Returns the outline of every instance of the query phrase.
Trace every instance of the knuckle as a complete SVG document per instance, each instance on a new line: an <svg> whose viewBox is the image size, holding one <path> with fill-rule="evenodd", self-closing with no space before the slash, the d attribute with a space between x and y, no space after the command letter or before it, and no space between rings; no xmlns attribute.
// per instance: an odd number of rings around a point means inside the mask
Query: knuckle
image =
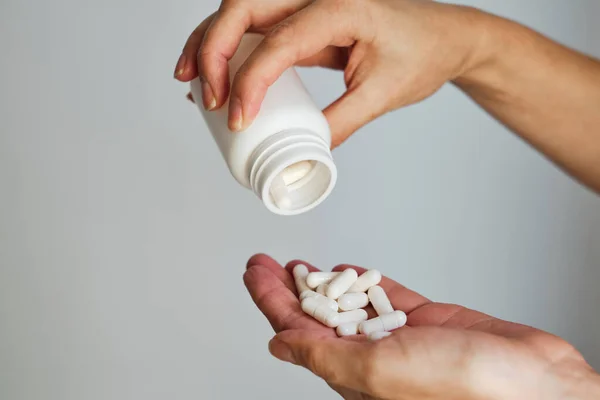
<svg viewBox="0 0 600 400"><path fill-rule="evenodd" d="M211 59L212 54L204 49L201 48L198 52L197 55L197 64L198 70L201 75L205 75L206 74L210 71L211 67L212 60Z"/></svg>
<svg viewBox="0 0 600 400"><path fill-rule="evenodd" d="M252 74L252 70L244 67L237 71L234 76L233 82L233 86L232 91L238 94L243 94L251 89L252 81L253 81Z"/></svg>
<svg viewBox="0 0 600 400"><path fill-rule="evenodd" d="M203 41L198 49L197 53L198 61L201 62L205 61L216 55L217 51L215 47L215 43L213 33L210 29L206 33Z"/></svg>
<svg viewBox="0 0 600 400"><path fill-rule="evenodd" d="M244 4L248 1L246 0L222 0L220 5L219 10L224 10L236 7Z"/></svg>
<svg viewBox="0 0 600 400"><path fill-rule="evenodd" d="M344 12L348 11L348 8L354 6L356 2L356 0L326 0L327 5L329 6L332 11L340 12Z"/></svg>
<svg viewBox="0 0 600 400"><path fill-rule="evenodd" d="M265 43L270 46L276 47L288 44L292 42L295 35L295 28L294 24L290 21L283 21L275 26L267 35L265 39Z"/></svg>

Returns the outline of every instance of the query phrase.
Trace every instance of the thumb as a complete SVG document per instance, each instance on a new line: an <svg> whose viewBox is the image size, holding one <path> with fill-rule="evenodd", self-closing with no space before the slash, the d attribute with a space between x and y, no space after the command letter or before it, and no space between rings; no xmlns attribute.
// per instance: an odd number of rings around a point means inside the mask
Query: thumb
<svg viewBox="0 0 600 400"><path fill-rule="evenodd" d="M329 383L364 392L365 386L364 378L365 366L365 361L369 360L368 355L369 343L347 340L341 338L333 337L327 332L300 330L288 330L277 335L269 342L269 349L272 355L281 360L305 367Z"/></svg>
<svg viewBox="0 0 600 400"><path fill-rule="evenodd" d="M349 89L339 98L330 105L323 111L331 128L332 134L332 149L338 146L342 143L357 130L381 115L385 112L385 108L384 103L372 86L364 83L356 87Z"/></svg>

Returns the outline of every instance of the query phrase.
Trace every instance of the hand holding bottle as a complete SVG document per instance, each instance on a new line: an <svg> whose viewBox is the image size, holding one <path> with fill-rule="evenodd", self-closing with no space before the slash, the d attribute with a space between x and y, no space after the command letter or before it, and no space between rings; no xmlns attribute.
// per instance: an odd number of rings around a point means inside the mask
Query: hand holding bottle
<svg viewBox="0 0 600 400"><path fill-rule="evenodd" d="M188 81L200 75L203 85L203 103L207 109L216 109L229 102L229 128L235 131L243 130L251 124L258 112L267 89L291 65L318 66L343 70L347 91L324 111L332 131L332 147L336 147L363 125L387 112L419 101L433 94L446 82L453 82L485 110L573 176L600 193L600 136L598 132L600 119L600 61L565 47L519 24L472 8L424 0L224 0L217 12L203 22L190 37L177 64L175 75L180 81ZM266 38L229 83L227 60L234 54L243 35L247 30L266 34Z"/></svg>
<svg viewBox="0 0 600 400"><path fill-rule="evenodd" d="M259 110L267 89L288 68L294 65L315 66L343 69L347 91L324 111L332 130L334 148L360 127L386 112L422 100L435 92L446 82L466 73L477 62L474 49L478 42L472 40L478 27L471 19L477 11L468 8L419 0L383 1L331 0L274 2L269 0L224 0L218 12L203 22L190 37L176 68L176 78L186 82L200 75L204 89L203 103L207 109L220 108L226 100L230 103L229 126L234 132L244 129L252 122ZM233 82L229 82L227 61L232 57L246 30L266 33L266 38L237 73Z"/></svg>

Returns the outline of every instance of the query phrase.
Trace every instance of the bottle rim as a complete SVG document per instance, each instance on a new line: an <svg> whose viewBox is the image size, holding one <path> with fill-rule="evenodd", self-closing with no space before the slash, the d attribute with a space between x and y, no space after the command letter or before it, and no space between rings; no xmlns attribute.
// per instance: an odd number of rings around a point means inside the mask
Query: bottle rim
<svg viewBox="0 0 600 400"><path fill-rule="evenodd" d="M337 170L328 145L319 135L304 129L293 129L284 131L270 137L256 149L250 159L252 164L250 169L249 178L252 189L270 211L280 215L297 215L308 211L319 205L331 194L337 179ZM310 162L312 166L311 170L297 182L282 187L281 177L285 170L300 162Z"/></svg>

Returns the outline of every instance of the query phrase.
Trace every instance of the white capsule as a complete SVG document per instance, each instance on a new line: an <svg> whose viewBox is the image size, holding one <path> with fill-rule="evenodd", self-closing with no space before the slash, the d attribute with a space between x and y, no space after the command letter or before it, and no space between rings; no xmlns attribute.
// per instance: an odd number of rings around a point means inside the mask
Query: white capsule
<svg viewBox="0 0 600 400"><path fill-rule="evenodd" d="M357 280L348 291L348 293L359 292L366 292L372 287L379 284L382 278L380 271L372 269L365 272L359 276Z"/></svg>
<svg viewBox="0 0 600 400"><path fill-rule="evenodd" d="M304 312L317 320L328 327L335 328L339 325L339 314L333 310L323 303L319 302L315 297L306 297L301 303L301 307Z"/></svg>
<svg viewBox="0 0 600 400"><path fill-rule="evenodd" d="M325 305L332 310L336 312L338 312L338 305L336 301L318 293L317 294L317 295L312 297L314 298L321 303Z"/></svg>
<svg viewBox="0 0 600 400"><path fill-rule="evenodd" d="M368 340L372 341L376 341L382 339L391 335L393 333L384 331L382 332L374 332L368 335Z"/></svg>
<svg viewBox="0 0 600 400"><path fill-rule="evenodd" d="M367 312L363 309L351 310L353 311L342 312L338 314L338 325L354 322L362 322L367 320L368 316Z"/></svg>
<svg viewBox="0 0 600 400"><path fill-rule="evenodd" d="M295 183L299 181L303 178L312 170L313 166L310 161L302 161L291 165L285 168L282 172L281 176L286 186Z"/></svg>
<svg viewBox="0 0 600 400"><path fill-rule="evenodd" d="M304 291L300 297L301 301L309 297L315 298L318 301L326 305L334 311L338 312L338 305L336 301L318 293L310 290L306 291Z"/></svg>
<svg viewBox="0 0 600 400"><path fill-rule="evenodd" d="M329 285L327 284L321 284L316 288L316 292L324 296L326 296L326 292Z"/></svg>
<svg viewBox="0 0 600 400"><path fill-rule="evenodd" d="M300 292L299 300L301 301L308 297L313 297L318 294L317 292L310 290L306 290L301 293Z"/></svg>
<svg viewBox="0 0 600 400"><path fill-rule="evenodd" d="M366 293L346 293L339 297L337 301L340 309L344 311L351 311L357 309L363 308L367 306L369 302L369 299Z"/></svg>
<svg viewBox="0 0 600 400"><path fill-rule="evenodd" d="M380 316L388 314L394 311L393 307L390 302L383 288L379 286L374 286L369 289L368 293L368 297L373 307L378 315Z"/></svg>
<svg viewBox="0 0 600 400"><path fill-rule="evenodd" d="M306 283L309 288L313 289L317 288L320 284L327 283L331 282L334 278L340 274L339 272L310 272L306 278Z"/></svg>
<svg viewBox="0 0 600 400"><path fill-rule="evenodd" d="M299 264L294 267L293 271L293 275L299 297L304 292L310 289L306 283L306 279L309 273L307 266Z"/></svg>
<svg viewBox="0 0 600 400"><path fill-rule="evenodd" d="M407 320L407 317L405 313L401 311L394 311L394 312L365 321L361 322L359 329L360 333L368 335L374 332L392 331L405 325Z"/></svg>
<svg viewBox="0 0 600 400"><path fill-rule="evenodd" d="M358 333L358 327L360 323L360 322L356 321L358 322L352 322L339 325L336 330L337 335L341 337L346 336L357 335Z"/></svg>
<svg viewBox="0 0 600 400"><path fill-rule="evenodd" d="M342 272L331 281L327 290L327 297L334 299L338 298L348 290L356 281L358 277L356 270L349 268Z"/></svg>

